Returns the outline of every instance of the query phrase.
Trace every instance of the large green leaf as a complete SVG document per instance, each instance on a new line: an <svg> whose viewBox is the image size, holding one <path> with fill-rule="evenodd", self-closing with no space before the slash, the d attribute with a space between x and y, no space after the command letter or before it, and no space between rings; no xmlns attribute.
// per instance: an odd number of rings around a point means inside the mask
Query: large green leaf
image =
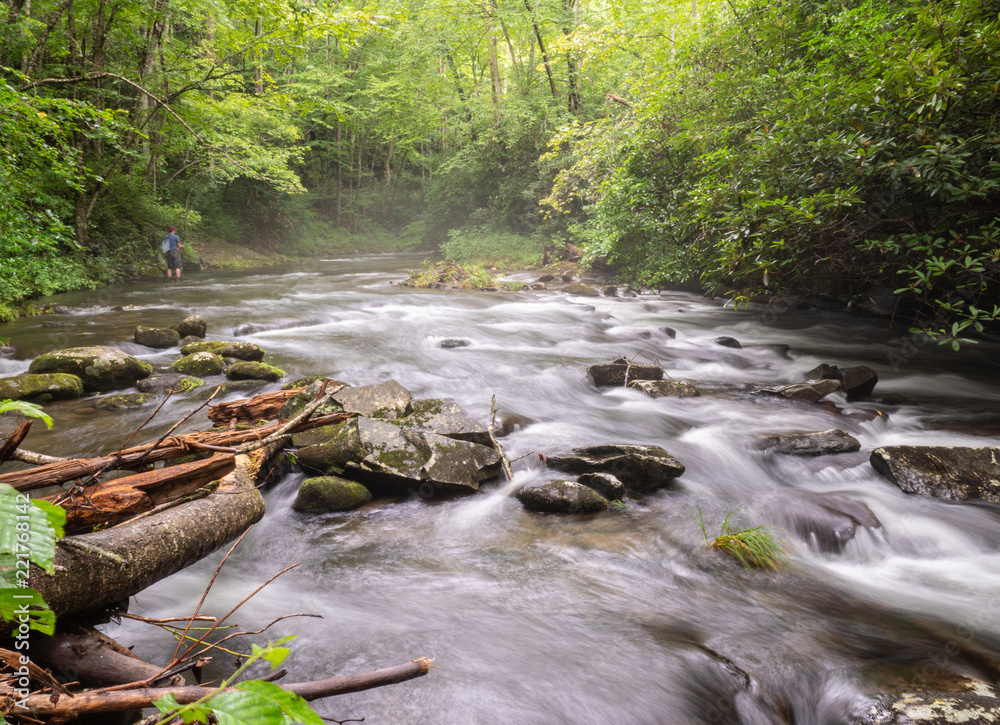
<svg viewBox="0 0 1000 725"><path fill-rule="evenodd" d="M33 589L27 587L5 586L0 589L0 616L3 620L15 622L15 625L23 623L20 617L27 616L27 623L30 628L48 635L53 634L55 625L55 615L45 602L40 593Z"/></svg>
<svg viewBox="0 0 1000 725"><path fill-rule="evenodd" d="M307 725L323 725L323 720L313 710L306 700L294 693L284 689L273 683L260 680L249 680L235 685L238 689L252 693L261 698L268 700L278 707L292 720Z"/></svg>
<svg viewBox="0 0 1000 725"><path fill-rule="evenodd" d="M207 701L206 706L211 709L219 725L284 725L286 721L284 711L272 700L252 692L240 691L227 691L214 696Z"/></svg>
<svg viewBox="0 0 1000 725"><path fill-rule="evenodd" d="M55 553L55 541L62 535L66 512L60 508L46 502L33 502L7 484L0 484L0 554L16 554L27 552L31 562L51 573L53 572L53 561Z"/></svg>

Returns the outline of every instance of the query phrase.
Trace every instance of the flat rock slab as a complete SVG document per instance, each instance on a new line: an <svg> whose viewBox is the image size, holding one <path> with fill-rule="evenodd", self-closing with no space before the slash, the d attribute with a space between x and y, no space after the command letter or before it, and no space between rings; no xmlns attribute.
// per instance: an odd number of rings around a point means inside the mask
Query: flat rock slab
<svg viewBox="0 0 1000 725"><path fill-rule="evenodd" d="M839 381L825 379L777 387L763 388L758 392L767 395L771 395L787 399L808 402L816 402L841 388Z"/></svg>
<svg viewBox="0 0 1000 725"><path fill-rule="evenodd" d="M547 457L547 464L550 468L574 474L597 473L610 473L623 483L628 491L643 493L673 485L675 479L684 473L685 467L665 450L657 446L627 445L601 445L574 449L572 455Z"/></svg>
<svg viewBox="0 0 1000 725"><path fill-rule="evenodd" d="M853 721L854 725L951 725L958 723L981 725L1000 723L1000 698L996 697L995 689L984 683L975 691L909 692L883 697L862 716Z"/></svg>
<svg viewBox="0 0 1000 725"><path fill-rule="evenodd" d="M492 446L487 427L470 416L450 397L440 399L422 399L412 400L410 413L404 417L395 420L398 425L419 429L457 440L464 440L487 446Z"/></svg>
<svg viewBox="0 0 1000 725"><path fill-rule="evenodd" d="M579 483L562 480L557 480L540 485L523 488L516 493L516 498L529 510L546 513L579 514L594 513L608 508L608 500L590 488Z"/></svg>
<svg viewBox="0 0 1000 725"><path fill-rule="evenodd" d="M760 448L767 451L781 454L807 456L853 452L860 450L861 445L859 441L842 429L832 429L828 431L796 433L775 433L759 435L758 440Z"/></svg>
<svg viewBox="0 0 1000 725"><path fill-rule="evenodd" d="M627 387L639 389L651 398L669 397L680 398L698 397L702 394L695 385L685 382L665 380L632 380Z"/></svg>
<svg viewBox="0 0 1000 725"><path fill-rule="evenodd" d="M332 398L347 412L370 418L393 419L401 418L412 413L412 394L396 381L390 380L385 382L373 385L345 388Z"/></svg>
<svg viewBox="0 0 1000 725"><path fill-rule="evenodd" d="M872 452L870 460L873 467L904 491L951 501L985 501L1000 504L1000 447L887 446L876 449Z"/></svg>
<svg viewBox="0 0 1000 725"><path fill-rule="evenodd" d="M596 386L616 386L621 387L625 385L626 381L645 380L659 380L663 378L664 371L662 367L655 365L632 364L626 358L619 358L611 363L594 365L587 368L588 375Z"/></svg>

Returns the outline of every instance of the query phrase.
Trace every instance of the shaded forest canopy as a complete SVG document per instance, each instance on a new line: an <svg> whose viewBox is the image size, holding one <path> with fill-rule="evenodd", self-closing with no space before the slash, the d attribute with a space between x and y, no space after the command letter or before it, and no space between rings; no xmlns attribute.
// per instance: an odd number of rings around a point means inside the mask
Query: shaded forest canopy
<svg viewBox="0 0 1000 725"><path fill-rule="evenodd" d="M98 283L114 269L157 259L164 226L176 223L186 241L216 239L287 253L440 246L451 259L508 264L532 262L571 243L616 265L623 277L653 287L695 279L710 290L739 297L820 294L846 302L874 288L901 292L906 311L926 318L939 340L957 342L1000 318L1000 4L995 0L668 1L578 0L379 0L349 4L326 0L222 0L4 0L0 25L0 189L1 319L32 296Z"/></svg>

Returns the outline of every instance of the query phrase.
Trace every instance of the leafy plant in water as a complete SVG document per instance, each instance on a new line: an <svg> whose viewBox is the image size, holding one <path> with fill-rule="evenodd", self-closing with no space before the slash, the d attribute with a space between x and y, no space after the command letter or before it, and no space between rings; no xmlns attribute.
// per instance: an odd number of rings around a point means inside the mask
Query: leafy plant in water
<svg viewBox="0 0 1000 725"><path fill-rule="evenodd" d="M730 512L721 523L719 535L710 540L706 529L700 507L697 512L700 526L707 548L723 552L735 558L746 568L769 568L775 570L781 569L786 562L784 542L775 535L772 527L764 525L746 529L735 529L731 521L736 512Z"/></svg>
<svg viewBox="0 0 1000 725"><path fill-rule="evenodd" d="M0 414L11 412L17 412L28 417L41 419L50 430L53 424L51 417L44 412L41 407L35 404L22 401L4 400L0 402ZM1 339L0 344L4 344Z"/></svg>

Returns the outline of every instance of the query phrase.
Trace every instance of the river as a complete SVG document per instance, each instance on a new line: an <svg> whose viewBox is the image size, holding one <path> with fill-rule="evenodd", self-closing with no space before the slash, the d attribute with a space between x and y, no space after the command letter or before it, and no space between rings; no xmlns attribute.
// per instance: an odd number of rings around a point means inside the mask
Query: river
<svg viewBox="0 0 1000 725"><path fill-rule="evenodd" d="M0 360L0 376L24 372L32 356L50 349L88 344L113 344L160 367L176 358L176 350L157 352L130 342L135 325L169 325L194 312L208 320L210 338L230 338L249 323L259 329L242 337L264 347L289 378L323 373L359 386L394 378L418 397L450 397L484 421L495 393L500 409L528 421L504 441L520 484L557 477L540 466L536 453L555 454L578 446L617 442L661 445L688 467L677 490L664 490L595 516L565 517L532 514L496 486L471 497L443 501L379 500L350 513L305 517L289 508L303 475L293 473L265 490L268 512L226 564L203 609L222 614L284 566L301 563L248 602L234 618L245 628L256 629L287 613L308 612L324 617L283 620L256 641L295 633L287 681L299 681L433 657L436 668L419 680L324 701L316 709L328 718L365 718L365 723L844 723L887 686L914 687L949 670L974 671L964 648L1000 655L1000 515L994 507L952 504L904 493L872 470L867 459L872 448L886 444L1000 445L1000 347L990 342L955 354L914 342L885 323L830 312L742 310L683 292L621 297L575 297L553 291L482 292L393 287L421 258L368 256L249 271L204 271L172 284L145 283L49 298L74 309L2 326L17 352ZM822 362L871 365L881 376L875 395L904 395L903 403L849 402L835 393L827 404L806 404L736 395L651 399L634 390L594 388L584 368L621 355L643 362L661 361L672 378L726 384L787 382ZM49 405L55 428L33 431L24 447L55 455L85 455L114 450L151 411L103 413L84 400ZM705 550L698 512L713 535L730 511L745 525L776 524L790 551L790 566L780 572L745 571L725 556ZM153 618L189 613L221 558L221 552L135 596L130 611ZM844 428L862 442L861 452L809 458L763 454L751 445L756 433ZM830 508L866 505L881 526L859 528L842 550L824 548L795 522L844 523ZM170 636L151 626L128 620L104 628L147 659L164 663L174 648ZM196 404L178 395L148 428L151 437ZM748 344L789 344L788 354L775 347L724 348L712 341L724 334ZM208 418L197 416L184 429L206 428ZM443 339L467 341L464 347L442 348Z"/></svg>

